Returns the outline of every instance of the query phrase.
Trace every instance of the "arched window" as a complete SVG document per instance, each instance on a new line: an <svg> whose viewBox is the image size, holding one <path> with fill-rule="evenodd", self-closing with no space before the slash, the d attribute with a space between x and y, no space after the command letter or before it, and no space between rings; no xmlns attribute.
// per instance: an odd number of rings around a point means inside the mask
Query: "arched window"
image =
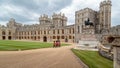
<svg viewBox="0 0 120 68"><path fill-rule="evenodd" d="M53 30L53 34L55 34L55 30Z"/></svg>
<svg viewBox="0 0 120 68"><path fill-rule="evenodd" d="M64 34L64 29L62 29L62 34Z"/></svg>
<svg viewBox="0 0 120 68"><path fill-rule="evenodd" d="M53 36L53 39L56 39L56 36Z"/></svg>
<svg viewBox="0 0 120 68"><path fill-rule="evenodd" d="M59 28L58 30L58 35L59 33Z"/></svg>
<svg viewBox="0 0 120 68"><path fill-rule="evenodd" d="M62 39L64 39L64 36L61 36Z"/></svg>
<svg viewBox="0 0 120 68"><path fill-rule="evenodd" d="M11 35L11 32L9 30L9 35Z"/></svg>
<svg viewBox="0 0 120 68"><path fill-rule="evenodd" d="M70 37L69 35L69 39L72 39L71 35Z"/></svg>
<svg viewBox="0 0 120 68"><path fill-rule="evenodd" d="M6 35L5 31L2 31L2 35Z"/></svg>
<svg viewBox="0 0 120 68"><path fill-rule="evenodd" d="M40 39L40 36L38 36L38 39Z"/></svg>

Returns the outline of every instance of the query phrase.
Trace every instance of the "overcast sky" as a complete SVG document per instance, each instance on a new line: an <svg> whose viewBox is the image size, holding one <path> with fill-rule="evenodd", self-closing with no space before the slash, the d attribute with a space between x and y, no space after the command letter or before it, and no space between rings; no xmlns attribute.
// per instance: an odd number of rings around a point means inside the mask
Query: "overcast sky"
<svg viewBox="0 0 120 68"><path fill-rule="evenodd" d="M68 24L74 24L74 19L75 11L82 9L87 7L97 11L99 10L99 5L101 1L104 1L102 0L0 0L0 24L4 25L11 19L9 18L13 18L17 21L16 22L24 24L37 24L39 23L38 20L40 16L40 15L45 14L49 15L50 17L54 12L57 13L61 13L59 12L65 13L65 14L68 18ZM112 0L112 26L119 25L120 21L120 0Z"/></svg>

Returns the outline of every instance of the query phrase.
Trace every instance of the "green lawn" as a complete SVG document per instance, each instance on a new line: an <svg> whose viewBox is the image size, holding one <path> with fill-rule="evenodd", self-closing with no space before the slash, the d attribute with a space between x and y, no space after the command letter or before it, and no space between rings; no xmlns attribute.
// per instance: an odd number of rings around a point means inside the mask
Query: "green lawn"
<svg viewBox="0 0 120 68"><path fill-rule="evenodd" d="M48 48L53 46L53 44L52 43L38 42L30 42L16 41L4 40L0 40L0 51L15 51L20 49L21 50L35 49L42 48ZM70 44L61 44L61 46L65 46Z"/></svg>
<svg viewBox="0 0 120 68"><path fill-rule="evenodd" d="M76 55L87 65L90 67L88 68L113 68L113 62L112 61L105 58L99 55L97 51L90 51L80 50L72 49L72 50L75 54Z"/></svg>

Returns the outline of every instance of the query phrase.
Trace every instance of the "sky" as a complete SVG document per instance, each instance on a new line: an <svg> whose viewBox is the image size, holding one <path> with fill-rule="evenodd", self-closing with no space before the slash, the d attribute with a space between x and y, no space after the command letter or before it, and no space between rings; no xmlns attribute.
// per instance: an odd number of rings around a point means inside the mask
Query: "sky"
<svg viewBox="0 0 120 68"><path fill-rule="evenodd" d="M66 14L64 15L68 17L68 21L67 24L70 25L75 23L75 11L77 11L81 9L83 9L87 7L97 11L99 11L99 5L101 1L105 1L103 0L0 0L0 24L2 25L6 25L10 19L10 18L14 18L16 21L16 22L24 24L39 24L39 19L40 15L46 14L50 16L51 17L54 12L57 13L61 13L59 12ZM112 25L113 26L120 25L120 15L119 17L120 13L120 0L111 0L112 2L112 19L111 17L112 23L111 21Z"/></svg>

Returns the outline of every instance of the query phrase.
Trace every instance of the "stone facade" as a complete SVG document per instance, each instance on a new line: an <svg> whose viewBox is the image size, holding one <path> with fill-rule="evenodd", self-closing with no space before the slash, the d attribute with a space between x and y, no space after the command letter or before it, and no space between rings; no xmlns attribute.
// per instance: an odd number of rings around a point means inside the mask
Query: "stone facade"
<svg viewBox="0 0 120 68"><path fill-rule="evenodd" d="M50 18L46 15L45 14L40 16L39 20L40 24L27 25L23 25L19 23L15 23L17 22L12 18L10 20L8 24L7 22L7 27L3 26L0 27L0 39L3 40L15 40L13 39L18 40L35 40L43 42L52 42L59 39L62 42L74 42L74 25L68 25L70 26L65 25L67 24L67 17L63 14L59 13L61 14L56 14L54 13L52 17L53 18Z"/></svg>
<svg viewBox="0 0 120 68"><path fill-rule="evenodd" d="M109 30L111 26L111 2L112 1L108 0L100 3L100 10L98 11L93 10L89 8L84 8L86 9L79 10L75 12L75 24L73 25L67 25L67 18L64 14L60 13L59 14L53 13L52 17L47 16L49 15L44 14L39 17L39 24L28 25L24 25L16 22L13 18L7 23L7 26L0 26L0 40L32 40L37 40L43 42L52 42L58 39L63 42L77 42L82 39L83 40L87 40L88 36L90 41L92 37L92 40L96 40L96 34L101 34L101 32L105 30Z"/></svg>
<svg viewBox="0 0 120 68"><path fill-rule="evenodd" d="M91 35L95 36L93 35L97 36L97 34L100 34L104 31L106 31L110 29L111 27L111 1L109 0L105 0L107 1L104 1L100 3L100 7L99 11L96 11L89 8L82 9L75 12L75 41L78 42L79 42L80 39L81 41L82 36L87 35ZM91 23L92 24L87 24L87 22ZM92 36L90 37L89 38L93 37ZM87 40L88 38L89 37L86 38Z"/></svg>

